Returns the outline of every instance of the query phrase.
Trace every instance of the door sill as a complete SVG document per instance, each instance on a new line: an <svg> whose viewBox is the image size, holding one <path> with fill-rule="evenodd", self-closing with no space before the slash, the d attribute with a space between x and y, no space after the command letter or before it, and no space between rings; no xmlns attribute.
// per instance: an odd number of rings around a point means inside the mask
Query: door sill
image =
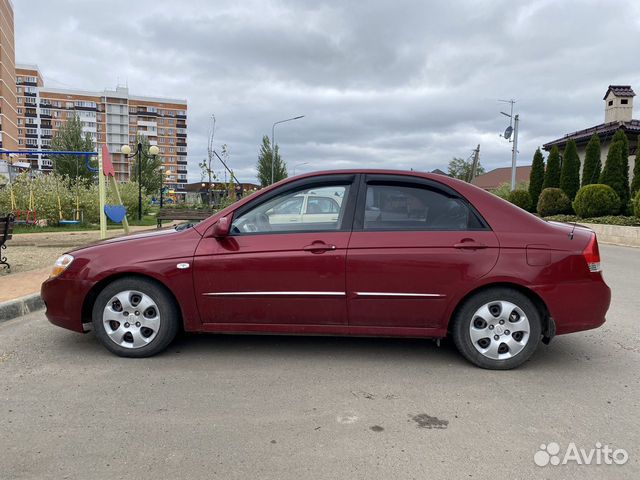
<svg viewBox="0 0 640 480"><path fill-rule="evenodd" d="M199 332L208 333L250 333L273 334L308 335L364 336L438 338L446 336L447 332L446 328L431 327L427 328L411 327L354 326L338 325L311 325L289 324L267 324L245 323L206 323L200 325Z"/></svg>

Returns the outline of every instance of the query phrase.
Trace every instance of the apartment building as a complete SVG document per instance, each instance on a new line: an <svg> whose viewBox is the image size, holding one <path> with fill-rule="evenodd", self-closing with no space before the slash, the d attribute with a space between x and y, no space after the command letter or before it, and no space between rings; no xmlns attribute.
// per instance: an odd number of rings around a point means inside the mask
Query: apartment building
<svg viewBox="0 0 640 480"><path fill-rule="evenodd" d="M15 85L15 53L13 7L10 0L0 0L0 148L8 150L15 150L18 145L17 109Z"/></svg>
<svg viewBox="0 0 640 480"><path fill-rule="evenodd" d="M49 150L54 133L68 120L76 116L81 120L83 131L91 136L97 145L107 144L113 160L118 181L128 181L131 177L132 159L127 159L120 151L122 145L129 144L135 150L137 135L145 136L151 145L158 146L165 171L171 172L164 176L166 187L178 194L184 194L187 181L187 105L186 100L157 98L131 95L126 87L118 87L114 90L95 92L79 90L46 88L36 65L20 65L16 66L16 80L18 124L18 148L26 150ZM29 162L33 170L47 171L52 169L55 158L42 154L26 154L18 160Z"/></svg>
<svg viewBox="0 0 640 480"><path fill-rule="evenodd" d="M132 159L127 159L120 151L122 145L129 144L134 151L137 136L142 135L148 138L150 144L158 146L162 163L169 174L163 175L165 186L178 196L184 196L187 179L187 100L150 97L133 95L124 86L113 90L95 91L50 88L45 86L44 78L37 65L15 64L13 17L13 8L10 0L0 0L0 148L6 150L22 150L26 152L11 160L12 168L29 169L39 173L52 171L55 158L44 153L26 154L28 150L46 151L51 149L51 143L56 131L68 120L78 115L84 132L92 136L97 148L106 143L112 154L117 180L126 181L132 178L131 171ZM7 159L2 163L7 170Z"/></svg>

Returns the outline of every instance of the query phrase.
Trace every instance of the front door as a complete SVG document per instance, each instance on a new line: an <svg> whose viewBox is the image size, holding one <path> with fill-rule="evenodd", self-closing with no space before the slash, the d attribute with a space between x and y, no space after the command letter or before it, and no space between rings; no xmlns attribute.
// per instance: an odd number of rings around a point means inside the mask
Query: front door
<svg viewBox="0 0 640 480"><path fill-rule="evenodd" d="M473 282L490 271L497 261L499 248L497 238L471 206L447 187L432 181L389 175L369 176L364 179L347 256L347 290L349 297L349 326L438 328L442 326L449 301Z"/></svg>
<svg viewBox="0 0 640 480"><path fill-rule="evenodd" d="M347 325L345 273L346 251L350 235L355 205L355 189L351 187L356 175L337 175L315 178L312 184L304 180L286 185L283 191L275 191L265 199L260 197L235 212L230 235L223 239L203 238L197 250L194 262L194 282L198 305L203 322L228 324ZM338 213L329 215L321 209L308 211L302 209L310 197L324 199L327 203L338 206Z"/></svg>

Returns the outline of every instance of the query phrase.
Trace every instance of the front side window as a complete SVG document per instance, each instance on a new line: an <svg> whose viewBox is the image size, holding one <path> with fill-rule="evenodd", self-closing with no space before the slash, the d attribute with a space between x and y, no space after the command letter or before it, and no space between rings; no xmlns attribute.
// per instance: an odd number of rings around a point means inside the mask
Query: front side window
<svg viewBox="0 0 640 480"><path fill-rule="evenodd" d="M336 200L330 197L309 196L307 203L306 214L324 214L339 213L340 206Z"/></svg>
<svg viewBox="0 0 640 480"><path fill-rule="evenodd" d="M323 186L287 192L253 208L234 219L232 225L231 232L235 234L268 233L310 231L336 231L341 229L349 191L349 185L327 185Z"/></svg>
<svg viewBox="0 0 640 480"><path fill-rule="evenodd" d="M387 184L369 184L367 188L364 217L364 230L431 230L436 231L481 229L483 225L474 213L462 199L449 196L439 191L427 187Z"/></svg>

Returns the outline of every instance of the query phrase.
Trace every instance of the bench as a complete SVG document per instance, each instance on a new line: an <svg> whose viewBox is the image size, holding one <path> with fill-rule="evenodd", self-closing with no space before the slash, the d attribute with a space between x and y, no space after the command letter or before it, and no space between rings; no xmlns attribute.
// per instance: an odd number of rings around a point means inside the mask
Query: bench
<svg viewBox="0 0 640 480"><path fill-rule="evenodd" d="M6 249L6 242L12 238L13 227L15 218L13 214L9 214L5 217L0 217L0 251ZM0 253L0 264L9 270L10 270L10 265L7 261L7 258Z"/></svg>
<svg viewBox="0 0 640 480"><path fill-rule="evenodd" d="M156 216L157 222L157 227L161 229L163 220L193 220L200 221L205 219L212 215L214 212L204 209L193 209L171 208L161 208Z"/></svg>

